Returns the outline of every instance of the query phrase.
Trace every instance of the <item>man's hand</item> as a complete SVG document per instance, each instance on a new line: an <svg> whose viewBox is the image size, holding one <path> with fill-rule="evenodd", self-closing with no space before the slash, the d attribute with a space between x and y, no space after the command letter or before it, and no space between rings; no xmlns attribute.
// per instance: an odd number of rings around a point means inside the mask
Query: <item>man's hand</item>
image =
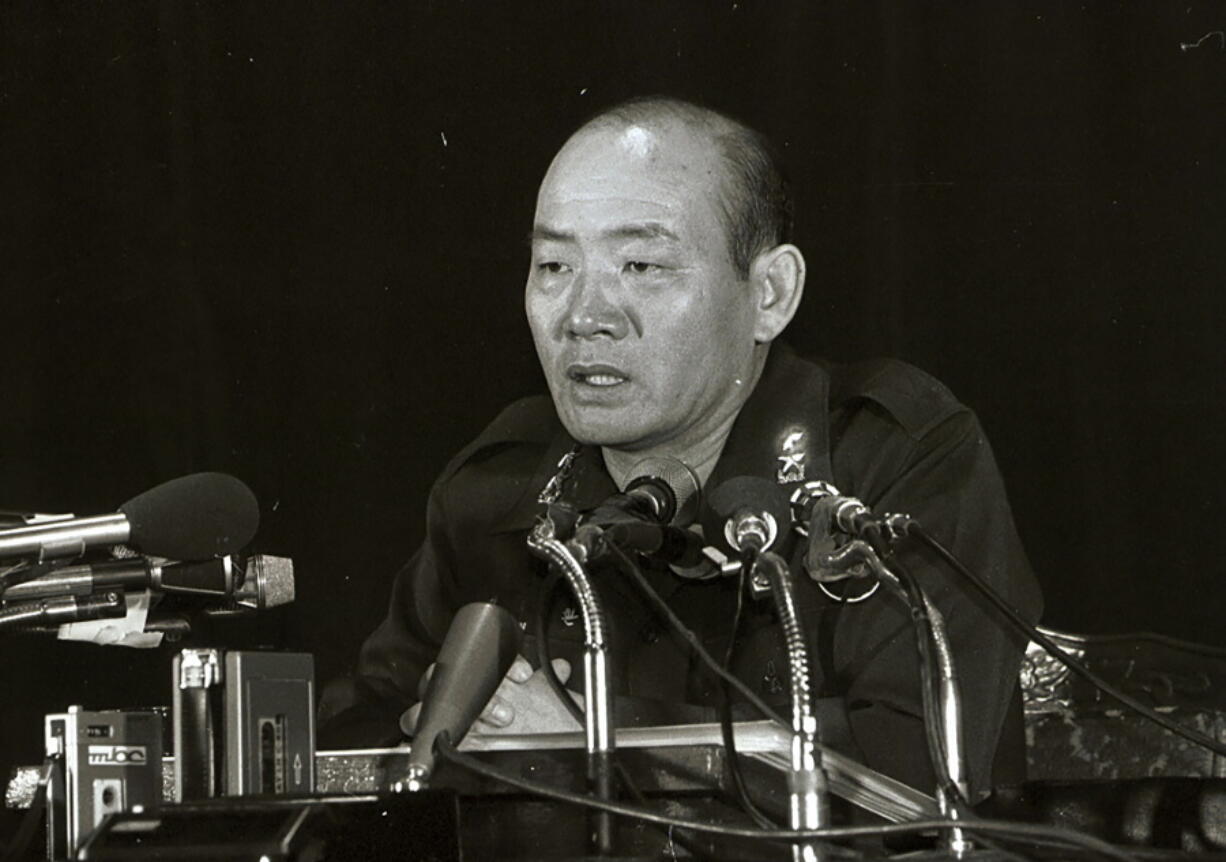
<svg viewBox="0 0 1226 862"><path fill-rule="evenodd" d="M498 688L469 732L476 734L493 734L500 733L517 734L573 731L583 729L565 706L560 702L541 671L534 671L528 661L521 656L517 656ZM400 720L402 730L411 735L415 731L421 703L409 707ZM571 665L564 659L555 657L552 661L555 672L563 683L570 679ZM423 697L434 669L432 664L423 676L419 686L419 697ZM583 697L574 693L568 693L582 707Z"/></svg>

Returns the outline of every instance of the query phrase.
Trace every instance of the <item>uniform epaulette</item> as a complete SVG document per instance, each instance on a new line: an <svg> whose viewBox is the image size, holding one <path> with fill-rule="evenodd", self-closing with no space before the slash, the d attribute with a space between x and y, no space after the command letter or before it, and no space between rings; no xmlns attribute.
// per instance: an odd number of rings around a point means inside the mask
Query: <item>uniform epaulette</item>
<svg viewBox="0 0 1226 862"><path fill-rule="evenodd" d="M944 384L916 367L895 359L874 359L832 369L832 405L857 399L868 399L882 406L912 438L919 439L952 415L967 410Z"/></svg>
<svg viewBox="0 0 1226 862"><path fill-rule="evenodd" d="M533 443L547 445L554 437L561 426L550 399L543 394L520 399L507 406L482 432L478 437L462 449L448 464L440 476L440 481L451 478L458 470L482 454L509 444Z"/></svg>

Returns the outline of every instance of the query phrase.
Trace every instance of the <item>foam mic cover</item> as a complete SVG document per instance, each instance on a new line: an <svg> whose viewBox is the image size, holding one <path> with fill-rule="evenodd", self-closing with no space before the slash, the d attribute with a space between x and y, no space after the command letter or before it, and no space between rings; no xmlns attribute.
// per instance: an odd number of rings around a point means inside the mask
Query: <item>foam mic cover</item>
<svg viewBox="0 0 1226 862"><path fill-rule="evenodd" d="M118 510L128 519L130 530L129 542L146 554L178 560L202 560L238 552L252 540L259 526L259 509L255 496L242 481L222 473L204 472L173 479L148 490L123 504Z"/></svg>
<svg viewBox="0 0 1226 862"><path fill-rule="evenodd" d="M408 764L424 767L428 772L432 770L434 741L440 732L447 732L453 744L458 744L494 693L519 652L521 630L514 616L504 607L486 601L463 606L457 613L445 637L423 699Z"/></svg>

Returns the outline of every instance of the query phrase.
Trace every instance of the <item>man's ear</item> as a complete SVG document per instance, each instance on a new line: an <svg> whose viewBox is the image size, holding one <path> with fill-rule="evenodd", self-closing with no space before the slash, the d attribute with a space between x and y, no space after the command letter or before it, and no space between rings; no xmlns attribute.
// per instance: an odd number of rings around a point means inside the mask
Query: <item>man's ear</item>
<svg viewBox="0 0 1226 862"><path fill-rule="evenodd" d="M757 319L754 332L755 342L768 343L777 337L791 321L797 309L803 293L806 271L806 266L802 253L795 245L782 244L758 254L752 263L750 277L755 293Z"/></svg>

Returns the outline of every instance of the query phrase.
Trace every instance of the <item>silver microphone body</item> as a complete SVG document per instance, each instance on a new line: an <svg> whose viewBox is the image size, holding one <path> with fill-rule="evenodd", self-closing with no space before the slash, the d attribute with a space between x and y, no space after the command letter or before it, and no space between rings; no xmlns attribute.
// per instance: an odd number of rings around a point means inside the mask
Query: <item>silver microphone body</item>
<svg viewBox="0 0 1226 862"><path fill-rule="evenodd" d="M131 536L131 524L123 513L59 520L0 530L0 559L13 558L28 558L43 559L80 556L87 548L125 544Z"/></svg>

